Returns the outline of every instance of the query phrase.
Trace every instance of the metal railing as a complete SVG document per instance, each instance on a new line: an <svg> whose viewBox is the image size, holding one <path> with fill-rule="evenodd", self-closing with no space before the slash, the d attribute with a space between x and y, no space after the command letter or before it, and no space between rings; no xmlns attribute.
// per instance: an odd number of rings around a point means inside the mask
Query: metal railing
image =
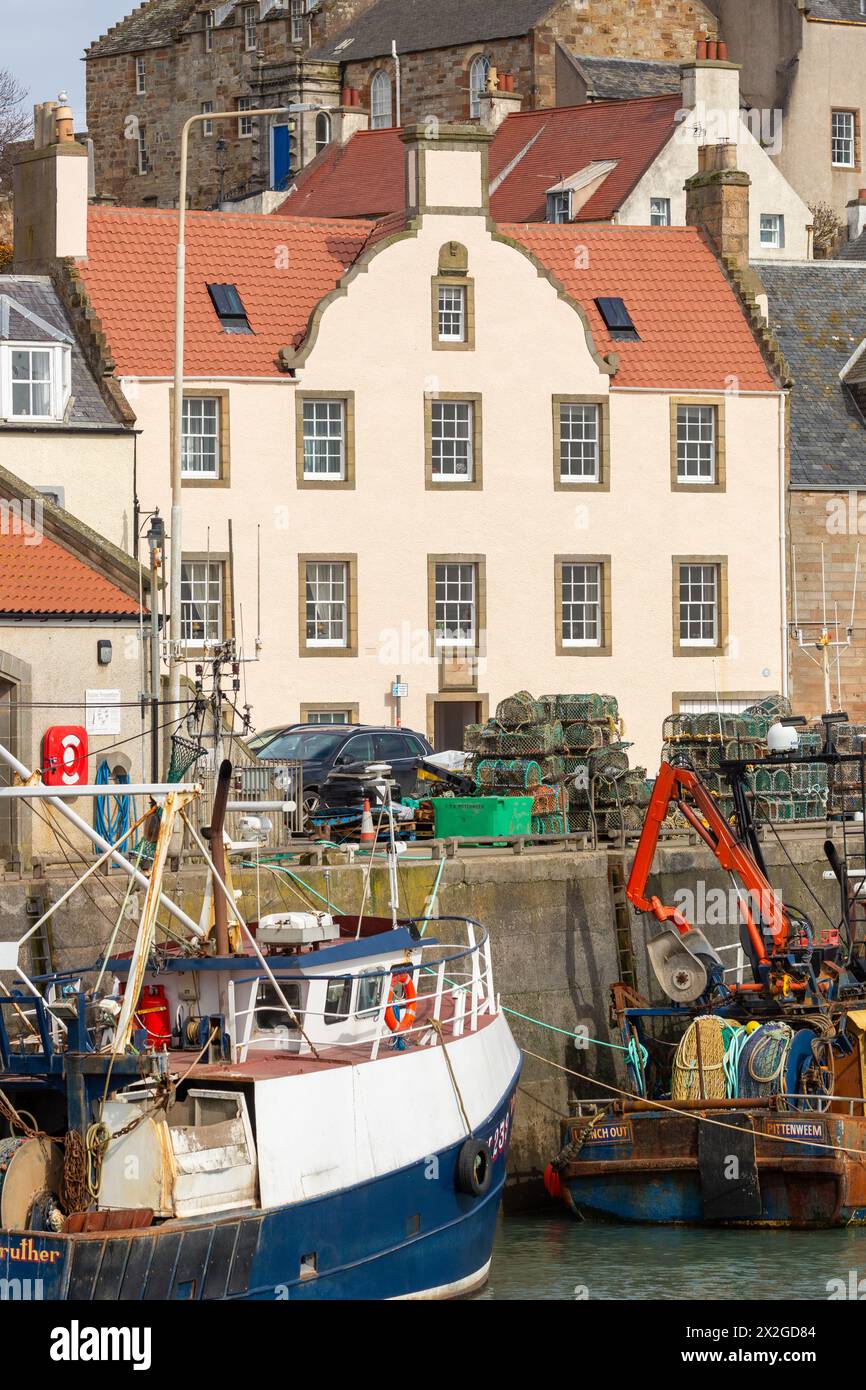
<svg viewBox="0 0 866 1390"><path fill-rule="evenodd" d="M339 980L352 982L348 1008L345 1014L299 1007L294 1012L304 1034L312 1035L317 1053L327 1055L351 1050L375 1060L385 1039L395 1036L385 1020L390 1007L403 1008L407 1001L393 998L389 984L395 975L411 975L416 991L415 1016L419 1020L397 1034L403 1040L414 1038L421 1045L432 1042L439 1031L451 1040L478 1029L481 1018L499 1012L494 989L489 934L477 921L462 917L433 918L436 923L459 923L466 928L467 944L418 941L421 958L417 963L401 961L381 970L361 970L310 977L297 970L273 968L274 978L280 983ZM286 1033L298 1042L297 1053L310 1056L304 1037L279 1002L258 1003L258 986L268 980L264 974L253 974L229 982L227 1023L233 1063L245 1062L252 1047L274 1052L281 1044L274 1030L254 1036L256 1016L260 1013L287 1015ZM331 1023L370 1020L362 1036L330 1042L322 1041L317 1022L326 1017ZM380 1000L373 1009L359 1011L356 1007L356 981L383 980ZM247 1008L238 1007L237 992L240 986L250 987L251 1004ZM425 919L410 919L416 925Z"/></svg>

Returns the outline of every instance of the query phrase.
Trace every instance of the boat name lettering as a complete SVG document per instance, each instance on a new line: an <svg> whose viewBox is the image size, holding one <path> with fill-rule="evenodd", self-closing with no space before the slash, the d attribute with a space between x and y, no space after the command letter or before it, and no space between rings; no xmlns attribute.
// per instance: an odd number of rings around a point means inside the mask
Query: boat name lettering
<svg viewBox="0 0 866 1390"><path fill-rule="evenodd" d="M52 1265L62 1258L62 1252L58 1250L39 1249L29 1236L15 1245L0 1245L0 1264L5 1260L18 1262L44 1264L48 1263Z"/></svg>
<svg viewBox="0 0 866 1390"><path fill-rule="evenodd" d="M824 1128L822 1123L801 1121L785 1121L770 1121L767 1126L767 1133L771 1135L777 1135L789 1137L824 1139Z"/></svg>
<svg viewBox="0 0 866 1390"><path fill-rule="evenodd" d="M597 1144L627 1142L631 1141L631 1129L629 1123L614 1123L594 1127L586 1137L585 1145Z"/></svg>

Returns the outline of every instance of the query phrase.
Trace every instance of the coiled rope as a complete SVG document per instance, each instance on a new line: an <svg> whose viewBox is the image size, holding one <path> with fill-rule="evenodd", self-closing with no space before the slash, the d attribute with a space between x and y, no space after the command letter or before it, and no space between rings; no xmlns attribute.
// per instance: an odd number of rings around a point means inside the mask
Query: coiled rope
<svg viewBox="0 0 866 1390"><path fill-rule="evenodd" d="M793 1036L792 1027L782 1022L764 1024L750 1036L743 1047L739 1063L739 1092L741 1097L752 1098L774 1094L784 1089L784 1080L788 1054Z"/></svg>
<svg viewBox="0 0 866 1390"><path fill-rule="evenodd" d="M693 1020L680 1041L674 1058L671 1096L674 1101L692 1099L726 1099L725 1047L722 1020L713 1015L704 1015Z"/></svg>

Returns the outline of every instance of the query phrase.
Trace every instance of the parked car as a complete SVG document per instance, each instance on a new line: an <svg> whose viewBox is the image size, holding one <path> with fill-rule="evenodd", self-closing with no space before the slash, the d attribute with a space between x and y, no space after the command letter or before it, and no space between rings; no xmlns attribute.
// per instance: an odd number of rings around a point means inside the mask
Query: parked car
<svg viewBox="0 0 866 1390"><path fill-rule="evenodd" d="M303 801L305 814L310 815L318 808L322 784L332 770L355 763L374 762L388 763L403 795L411 795L415 785L417 760L433 752L432 746L425 736L413 730L361 725L296 724L269 729L253 737L248 746L261 760L301 762L303 769Z"/></svg>

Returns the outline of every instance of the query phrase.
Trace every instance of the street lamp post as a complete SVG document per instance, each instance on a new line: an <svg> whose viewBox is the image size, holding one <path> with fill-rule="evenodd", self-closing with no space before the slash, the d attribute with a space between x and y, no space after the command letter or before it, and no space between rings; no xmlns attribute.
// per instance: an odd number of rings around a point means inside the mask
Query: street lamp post
<svg viewBox="0 0 866 1390"><path fill-rule="evenodd" d="M239 112L201 112L188 118L183 125L181 136L176 273L174 383L174 412L170 459L171 477L170 551L169 689L168 700L174 718L179 715L180 699L182 521L181 481L182 463L186 250L186 227L189 137L193 126L204 121L238 120ZM271 117L321 109L312 103L298 103L285 106L265 109L255 108L244 114L250 118Z"/></svg>

